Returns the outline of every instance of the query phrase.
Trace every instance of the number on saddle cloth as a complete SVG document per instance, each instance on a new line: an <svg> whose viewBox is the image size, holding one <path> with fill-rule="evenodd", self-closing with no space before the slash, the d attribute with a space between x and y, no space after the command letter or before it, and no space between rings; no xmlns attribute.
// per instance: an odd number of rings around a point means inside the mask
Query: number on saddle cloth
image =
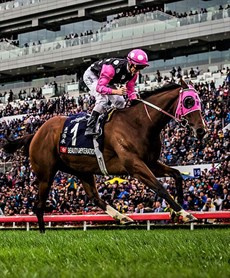
<svg viewBox="0 0 230 278"><path fill-rule="evenodd" d="M63 153L77 155L90 155L95 156L94 144L93 143L93 138L84 135L88 119L91 116L86 113L80 113L73 116L68 117L65 122L62 133L60 139L59 145L59 149L60 153ZM99 145L99 149L102 150L103 146L103 136L99 136L97 139Z"/></svg>

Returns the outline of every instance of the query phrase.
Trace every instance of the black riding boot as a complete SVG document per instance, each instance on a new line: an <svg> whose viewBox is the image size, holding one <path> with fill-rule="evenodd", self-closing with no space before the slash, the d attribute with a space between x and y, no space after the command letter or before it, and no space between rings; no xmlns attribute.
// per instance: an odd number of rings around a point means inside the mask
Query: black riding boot
<svg viewBox="0 0 230 278"><path fill-rule="evenodd" d="M99 112L95 111L93 111L89 119L88 120L87 125L84 136L91 136L100 134L96 131L96 126L97 120L100 114Z"/></svg>

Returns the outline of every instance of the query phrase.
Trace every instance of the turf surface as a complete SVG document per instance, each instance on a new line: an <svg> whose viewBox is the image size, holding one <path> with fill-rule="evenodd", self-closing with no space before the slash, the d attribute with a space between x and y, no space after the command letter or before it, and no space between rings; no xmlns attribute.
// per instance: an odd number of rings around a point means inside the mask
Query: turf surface
<svg viewBox="0 0 230 278"><path fill-rule="evenodd" d="M152 230L151 231L141 230L89 230L85 232L81 230L48 230L45 234L41 234L37 231L0 231L0 277L4 278L6 277L51 278L68 277L98 278L102 277L109 278L117 277L122 278L175 277L184 278L190 277L194 278L198 277L207 278L211 277L216 278L226 278L230 277L230 229L224 229L182 230Z"/></svg>

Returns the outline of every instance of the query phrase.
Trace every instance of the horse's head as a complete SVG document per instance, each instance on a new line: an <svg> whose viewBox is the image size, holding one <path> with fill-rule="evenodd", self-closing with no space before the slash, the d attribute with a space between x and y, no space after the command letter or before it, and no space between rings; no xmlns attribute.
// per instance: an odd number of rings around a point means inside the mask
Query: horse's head
<svg viewBox="0 0 230 278"><path fill-rule="evenodd" d="M175 84L168 84L151 92L145 91L140 94L141 99L136 100L143 103L145 108L145 111L155 129L157 123L151 120L156 116L148 111L147 106L154 108L155 109L151 111L159 111L168 116L172 118L178 122L183 126L189 125L193 130L195 136L199 139L203 138L207 130L206 125L203 118L201 114L201 104L200 99L196 90L191 85L187 85L182 79L181 81L181 85ZM179 98L178 95L178 90L179 92ZM147 98L147 101L144 99ZM159 123L157 126L159 127Z"/></svg>
<svg viewBox="0 0 230 278"><path fill-rule="evenodd" d="M202 139L204 136L206 132L206 125L203 118L201 114L201 104L200 99L198 95L198 92L194 89L192 85L188 85L187 88L182 88L180 91L179 100L177 105L176 112L175 114L176 118L180 119L182 123L188 123L192 129L193 129L194 133L198 139Z"/></svg>

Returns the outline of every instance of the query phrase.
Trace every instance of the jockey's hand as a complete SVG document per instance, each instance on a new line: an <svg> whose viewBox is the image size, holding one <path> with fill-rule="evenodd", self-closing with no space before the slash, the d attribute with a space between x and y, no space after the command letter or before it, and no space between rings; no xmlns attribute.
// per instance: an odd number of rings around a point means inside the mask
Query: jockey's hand
<svg viewBox="0 0 230 278"><path fill-rule="evenodd" d="M126 95L126 91L127 91L126 87L122 87L113 91L115 91L115 94L119 95L123 96L121 95Z"/></svg>

